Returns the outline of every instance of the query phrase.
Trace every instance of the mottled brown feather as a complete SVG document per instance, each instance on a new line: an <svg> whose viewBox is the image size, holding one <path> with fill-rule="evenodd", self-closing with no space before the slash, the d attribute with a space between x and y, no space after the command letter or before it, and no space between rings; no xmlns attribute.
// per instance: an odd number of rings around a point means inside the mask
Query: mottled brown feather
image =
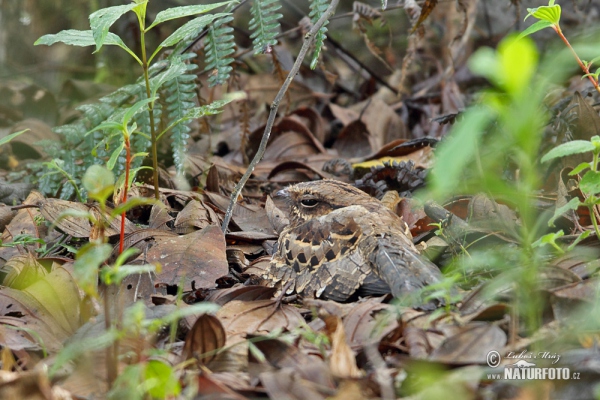
<svg viewBox="0 0 600 400"><path fill-rule="evenodd" d="M269 285L282 287L288 282L293 281L288 293L295 291L306 296L327 298L338 301L346 300L359 291L371 294L391 293L400 298L424 286L438 281L440 274L436 266L420 256L413 243L406 225L400 218L381 203L353 186L335 180L325 180L294 185L279 193L287 202L290 224L281 232L277 249L265 277Z"/></svg>

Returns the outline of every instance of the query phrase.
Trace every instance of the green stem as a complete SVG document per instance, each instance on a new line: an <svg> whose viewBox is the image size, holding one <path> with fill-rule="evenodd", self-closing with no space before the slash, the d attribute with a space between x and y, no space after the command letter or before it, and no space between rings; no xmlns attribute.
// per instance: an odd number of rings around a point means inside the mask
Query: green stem
<svg viewBox="0 0 600 400"><path fill-rule="evenodd" d="M596 235L597 235L597 238L600 238L600 231L596 217L594 211L594 206L592 205L590 206L588 206L589 214L590 212L590 217L592 220Z"/></svg>
<svg viewBox="0 0 600 400"><path fill-rule="evenodd" d="M154 102L150 102L148 105L149 116L150 120L151 140L151 151L153 170L153 179L155 199L158 200L159 198L158 164L157 145L157 137L154 119ZM142 65L144 73L144 77L147 97L150 98L151 94L148 69L148 65L145 42L145 33L142 25L141 27L140 34L142 57Z"/></svg>

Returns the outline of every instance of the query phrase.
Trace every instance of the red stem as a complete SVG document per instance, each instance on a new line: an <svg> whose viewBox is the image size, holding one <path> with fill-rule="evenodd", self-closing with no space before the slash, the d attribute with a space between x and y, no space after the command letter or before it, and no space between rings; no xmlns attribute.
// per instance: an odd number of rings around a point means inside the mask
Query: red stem
<svg viewBox="0 0 600 400"><path fill-rule="evenodd" d="M552 27L559 36L570 50L581 68L585 74L590 74L589 67L584 64L575 51L567 39L562 32L559 25L555 24L557 25L552 25ZM597 91L600 93L600 87L598 81L591 75L586 75L591 82Z"/></svg>
<svg viewBox="0 0 600 400"><path fill-rule="evenodd" d="M125 203L127 200L128 187L131 158L130 143L129 138L124 138L125 144L124 146L126 150L125 175L125 179L123 193L121 203ZM124 211L121 215L120 239L119 248L119 254L123 253L124 247L125 223L126 217L126 212Z"/></svg>

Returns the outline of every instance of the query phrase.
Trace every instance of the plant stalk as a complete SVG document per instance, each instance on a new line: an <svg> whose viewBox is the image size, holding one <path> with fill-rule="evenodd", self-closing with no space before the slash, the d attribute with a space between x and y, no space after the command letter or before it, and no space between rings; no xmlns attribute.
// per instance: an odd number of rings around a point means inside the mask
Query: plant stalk
<svg viewBox="0 0 600 400"><path fill-rule="evenodd" d="M590 74L589 67L584 64L575 51L568 40L564 35L559 25L553 25L552 27L559 36L570 50L573 55L581 68L587 76L590 81L596 90L600 93L600 86L598 81Z"/></svg>
<svg viewBox="0 0 600 400"><path fill-rule="evenodd" d="M334 13L340 0L332 0L330 4L323 14L304 37L304 42L296 60L287 77L276 96L271 105L268 120L260 143L257 152L240 180L232 192L229 204L225 214L221 229L225 234L232 217L234 207L241 192L245 184L254 170L255 167L263 156L276 118L279 105L294 78L297 74L308 51L314 42L315 36L318 31Z"/></svg>

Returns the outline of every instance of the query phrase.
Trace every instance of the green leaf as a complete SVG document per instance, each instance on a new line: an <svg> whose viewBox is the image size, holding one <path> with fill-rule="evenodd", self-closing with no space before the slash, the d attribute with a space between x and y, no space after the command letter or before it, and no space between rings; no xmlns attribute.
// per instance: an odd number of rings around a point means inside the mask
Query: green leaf
<svg viewBox="0 0 600 400"><path fill-rule="evenodd" d="M111 216L117 216L125 212L126 212L135 207L145 205L154 205L158 203L157 199L152 198L138 197L134 197L129 199L124 203L120 204L111 211Z"/></svg>
<svg viewBox="0 0 600 400"><path fill-rule="evenodd" d="M22 134L28 131L30 129L26 129L24 130L10 134L0 139L0 146L1 146L9 142L13 139Z"/></svg>
<svg viewBox="0 0 600 400"><path fill-rule="evenodd" d="M509 36L501 41L498 47L498 59L500 63L500 73L497 84L513 96L531 92L529 85L537 67L538 59L538 53L534 43L531 39L520 39L515 36Z"/></svg>
<svg viewBox="0 0 600 400"><path fill-rule="evenodd" d="M101 270L101 276L103 282L108 285L112 284L116 285L120 285L125 278L131 275L147 273L156 272L157 268L155 265L149 264L143 265L124 265L118 268L105 268Z"/></svg>
<svg viewBox="0 0 600 400"><path fill-rule="evenodd" d="M551 1L550 6L543 6L535 8L527 8L528 14L525 18L526 19L531 16L540 20L549 22L553 25L558 25L560 21L561 13L561 9L560 5L553 5Z"/></svg>
<svg viewBox="0 0 600 400"><path fill-rule="evenodd" d="M520 39L524 37L532 34L536 32L552 26L553 26L553 24L547 21L538 21L527 28L522 32L519 34L518 38Z"/></svg>
<svg viewBox="0 0 600 400"><path fill-rule="evenodd" d="M170 20L189 16L208 12L216 8L230 4L233 1L226 1L228 2L223 2L205 5L198 5L175 7L167 9L158 13L154 21L146 30L147 31L151 29L155 26L163 22Z"/></svg>
<svg viewBox="0 0 600 400"><path fill-rule="evenodd" d="M596 171L591 171L591 170L586 172L586 173L583 177L580 182L580 189L583 193L590 194L595 194L600 192L600 172Z"/></svg>
<svg viewBox="0 0 600 400"><path fill-rule="evenodd" d="M579 198L575 197L576 198L571 199L568 203L556 209L554 214L552 218L548 221L548 226L554 226L554 223L556 219L564 214L568 211L571 210L575 210L582 204L579 200Z"/></svg>
<svg viewBox="0 0 600 400"><path fill-rule="evenodd" d="M151 360L147 362L145 373L145 383L148 387L148 394L154 398L163 399L176 397L181 391L181 386L177 375L175 372L173 367L157 360Z"/></svg>
<svg viewBox="0 0 600 400"><path fill-rule="evenodd" d="M580 164L576 167L570 172L568 174L569 176L573 176L579 173L584 170L589 168L590 170L592 167L593 166L589 163L585 162Z"/></svg>
<svg viewBox="0 0 600 400"><path fill-rule="evenodd" d="M179 76L188 70L187 68L180 58L174 58L171 62L168 69L154 77L150 80L150 84L151 96L156 96L156 93L161 86L165 83Z"/></svg>
<svg viewBox="0 0 600 400"><path fill-rule="evenodd" d="M590 230L585 230L587 231L582 232L574 241L571 245L569 245L567 249L568 251L572 251L577 245L578 244L589 236L594 231Z"/></svg>
<svg viewBox="0 0 600 400"><path fill-rule="evenodd" d="M36 45L52 45L56 43L63 43L69 45L85 47L95 45L93 35L91 30L87 30L83 31L79 30L64 30L56 34L48 34L41 37L33 44ZM121 39L116 34L108 33L105 40L105 44L110 45L121 45L125 46Z"/></svg>
<svg viewBox="0 0 600 400"><path fill-rule="evenodd" d="M112 172L104 166L98 165L92 165L86 171L82 179L82 185L88 192L90 196L96 199L100 196L105 200L113 191L115 178Z"/></svg>
<svg viewBox="0 0 600 400"><path fill-rule="evenodd" d="M107 162L107 167L109 171L113 170L120 155L124 148L125 144L124 140L121 140L119 144L115 150L112 153L108 161Z"/></svg>
<svg viewBox="0 0 600 400"><path fill-rule="evenodd" d="M64 30L56 34L50 34L40 37L33 45L52 45L56 43L63 43L69 45L85 47L95 45L94 38L91 30L84 31L78 30ZM136 58L139 61L137 57L125 44L120 37L108 31L103 44L108 45L116 45L120 47Z"/></svg>
<svg viewBox="0 0 600 400"><path fill-rule="evenodd" d="M541 162L546 162L555 158L567 156L575 154L580 154L589 152L595 149L594 145L588 141L579 140L575 140L560 145L551 150L545 155L542 157Z"/></svg>
<svg viewBox="0 0 600 400"><path fill-rule="evenodd" d="M472 164L475 155L477 151L479 141L491 119L493 115L489 109L484 107L473 107L465 112L464 116L454 127L451 133L445 141L441 143L439 147L436 151L436 166L431 175L432 190L438 197L443 198L447 195L456 191L456 183L463 179L463 172L466 167Z"/></svg>
<svg viewBox="0 0 600 400"><path fill-rule="evenodd" d="M93 13L89 16L91 31L92 29L94 41L96 45L95 53L102 47L109 33L108 30L122 15L138 6L138 4L133 3L127 5L115 6L101 9Z"/></svg>
<svg viewBox="0 0 600 400"><path fill-rule="evenodd" d="M98 269L109 257L112 251L112 246L106 243L100 244L94 242L90 242L80 248L80 249L77 253L75 262L73 266L74 272L78 280L77 281L80 287L90 296L97 297L97 277Z"/></svg>
<svg viewBox="0 0 600 400"><path fill-rule="evenodd" d="M128 125L130 120L134 116L139 112L140 112L145 105L158 99L158 97L154 96L154 97L143 99L138 101L133 105L127 109L123 117L123 125L126 126Z"/></svg>
<svg viewBox="0 0 600 400"><path fill-rule="evenodd" d="M159 48L169 47L177 44L182 40L195 36L208 25L216 19L230 15L227 13L218 13L216 14L206 15L194 19L188 22L179 28L163 41L159 46Z"/></svg>
<svg viewBox="0 0 600 400"><path fill-rule="evenodd" d="M89 131L84 134L85 137L91 133L101 130L107 130L109 131L114 130L121 131L123 127L122 124L112 121L105 121L95 127Z"/></svg>

